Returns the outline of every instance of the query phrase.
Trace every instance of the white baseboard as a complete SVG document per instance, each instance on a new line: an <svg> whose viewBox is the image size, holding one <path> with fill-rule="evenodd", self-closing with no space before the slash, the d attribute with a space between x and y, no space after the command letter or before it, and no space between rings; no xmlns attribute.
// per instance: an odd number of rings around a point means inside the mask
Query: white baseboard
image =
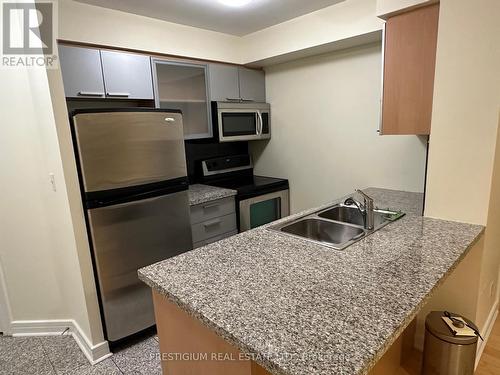
<svg viewBox="0 0 500 375"><path fill-rule="evenodd" d="M75 320L31 320L29 321L11 321L11 332L13 336L51 336L64 334L72 336L80 348L91 364L95 364L111 356L112 354L109 349L108 341L104 341L93 346L90 341L86 336Z"/></svg>
<svg viewBox="0 0 500 375"><path fill-rule="evenodd" d="M480 360L494 325L498 315L499 301L497 300L493 306L489 314L482 333L481 334L485 341L479 340L476 355L475 369L476 368Z"/></svg>

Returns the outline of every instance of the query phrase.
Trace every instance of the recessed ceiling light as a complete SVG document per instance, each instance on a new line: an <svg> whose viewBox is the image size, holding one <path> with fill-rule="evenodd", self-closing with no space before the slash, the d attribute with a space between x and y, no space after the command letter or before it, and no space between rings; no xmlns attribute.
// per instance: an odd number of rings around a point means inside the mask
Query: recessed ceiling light
<svg viewBox="0 0 500 375"><path fill-rule="evenodd" d="M246 5L248 4L253 0L217 0L221 3L228 6L235 7L241 7Z"/></svg>

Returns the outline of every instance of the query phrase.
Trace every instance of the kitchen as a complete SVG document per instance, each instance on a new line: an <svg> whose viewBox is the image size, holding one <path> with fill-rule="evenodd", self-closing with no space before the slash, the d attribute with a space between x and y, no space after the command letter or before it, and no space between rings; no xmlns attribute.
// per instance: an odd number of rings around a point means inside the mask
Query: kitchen
<svg viewBox="0 0 500 375"><path fill-rule="evenodd" d="M373 15L392 13L373 1L346 1L307 15L241 38L182 26L125 12L70 1L61 3L59 10L59 45L67 50L90 51L100 56L100 80L106 89L99 92L121 96L110 98L73 98L68 92L65 66L77 69L68 76L77 79L86 70L67 62L65 52L60 52L61 70L47 70L48 81L39 84L32 73L26 79L33 89L50 91L50 97L33 99L35 110L47 112L47 132L40 133L44 150L51 144L48 162L49 172L55 175L54 186L42 198L49 204L59 193L67 196L55 205L39 207L41 218L56 208L62 213L47 221L59 235L54 237L54 253L48 257L39 252L39 261L52 271L53 281L33 269L33 282L57 291L50 294L53 308L40 300L38 314L32 313L28 306L48 293L34 288L31 294L24 290L8 293L15 322L13 333L33 332L23 321L57 320L65 328L67 319L76 321L87 338L81 339L94 359L105 357L109 340L103 340L100 311L102 303L96 293L100 278L95 278L91 256L67 110L84 111L92 101L92 108L141 107L145 113L159 104L172 109L175 103L182 111L184 124L204 124L205 128L183 128L191 133L185 143L186 173L189 183L198 183L191 190L192 205L190 216L191 242L203 247L209 241L232 235L242 225L240 192L230 181L223 181L219 188L232 191L200 189L200 183L217 187L221 173L207 175L217 158L233 155L238 177L246 173L278 179L281 191L289 190L289 197L280 197L291 214L318 207L369 186L423 193L426 179L425 216L484 225L490 220L487 207L495 201L490 189L495 135L489 131L498 125L498 110L493 103L496 93L490 80L480 81L485 90L477 90L477 76L468 95L484 95L482 112L484 127L467 137L467 146L458 154L443 129L434 124L436 118L445 123L450 104L439 93L455 94L464 111L468 108L463 102L467 94L451 88L454 81L441 63L438 41L432 124L432 137L426 172L427 137L418 131L397 136L379 135L381 51L381 20ZM495 298L480 304L478 300L496 295L496 286L490 291L490 281L495 279L495 254L486 257L496 235L486 231L483 249L471 250L453 273L439 289L431 301L455 308L476 322L483 330L495 305ZM268 103L270 108L270 139L229 142L206 135L217 131L221 122L207 119L225 108L212 108L213 102L247 98L243 94L247 75L256 92L255 101ZM130 86L123 86L128 78L115 63L108 71L105 64L119 55L149 57L151 79L141 79L139 83L149 82L151 95L134 96ZM321 30L297 41L302 52L277 37L289 27L298 31L324 15L333 21L327 40ZM208 204L199 198L206 193L228 202L220 215L197 219L193 207ZM446 287L453 291L464 282L459 271L468 262L468 270L477 270L468 278L471 294L456 301L447 296ZM445 31L457 21L449 3L441 2L439 36L454 38ZM181 86L198 95L173 97L175 81L171 76L180 77L187 70L197 79ZM351 251L410 219L411 210L406 215L346 249ZM15 258L2 253L3 269L8 286L15 285ZM229 78L224 86L234 91L215 98L217 69ZM354 31L337 25L347 18L366 20ZM375 198L376 206L405 211L403 206ZM112 29L124 24L132 24L133 33L111 33ZM276 203L264 207L266 216L278 214ZM244 101L237 104L261 113L266 110ZM264 119L254 114L254 129L263 128ZM447 179L464 191L450 191ZM464 171L474 171L472 179L463 179ZM189 121L189 115L204 117L203 121ZM462 72L468 78L467 61L463 61ZM81 88L77 90L93 94L99 90ZM62 251L62 242L71 247L71 252ZM484 45L471 43L481 53ZM497 73L488 64L483 71ZM118 85L110 90L114 74ZM72 306L65 306L68 300L76 301ZM47 332L47 327L38 327L39 332ZM446 165L452 154L456 160ZM13 221L4 226L13 229ZM245 233L233 238L247 238ZM91 18L95 24L85 26ZM50 331L56 332L59 327L53 326Z"/></svg>

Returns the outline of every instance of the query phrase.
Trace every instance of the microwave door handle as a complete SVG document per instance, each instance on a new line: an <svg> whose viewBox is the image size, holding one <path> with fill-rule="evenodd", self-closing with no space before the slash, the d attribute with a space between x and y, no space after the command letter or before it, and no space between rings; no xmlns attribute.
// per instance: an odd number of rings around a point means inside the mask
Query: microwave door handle
<svg viewBox="0 0 500 375"><path fill-rule="evenodd" d="M260 111L257 111L258 117L258 135L260 136L262 135L263 127L263 122L262 115Z"/></svg>

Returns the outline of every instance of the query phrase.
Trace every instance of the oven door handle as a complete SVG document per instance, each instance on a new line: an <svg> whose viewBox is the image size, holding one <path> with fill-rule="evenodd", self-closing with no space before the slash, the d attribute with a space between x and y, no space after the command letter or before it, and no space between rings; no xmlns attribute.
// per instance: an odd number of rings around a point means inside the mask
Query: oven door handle
<svg viewBox="0 0 500 375"><path fill-rule="evenodd" d="M262 116L261 111L257 111L258 118L258 122L257 135L261 136L262 135L263 127L263 120Z"/></svg>

